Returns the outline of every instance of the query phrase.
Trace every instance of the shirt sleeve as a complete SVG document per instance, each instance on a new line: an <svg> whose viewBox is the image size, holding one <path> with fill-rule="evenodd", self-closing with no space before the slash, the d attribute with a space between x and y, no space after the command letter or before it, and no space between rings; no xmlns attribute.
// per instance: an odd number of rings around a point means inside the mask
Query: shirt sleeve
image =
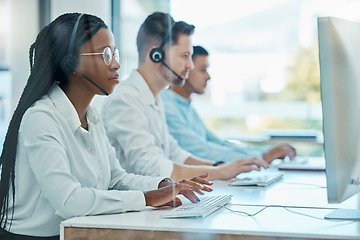
<svg viewBox="0 0 360 240"><path fill-rule="evenodd" d="M157 189L159 184L164 178L162 177L152 177L148 176L136 175L132 173L127 173L121 166L116 156L116 152L109 142L108 147L110 163L111 175L111 181L109 187L110 191L112 189L122 190L126 189L127 190L132 190L147 191Z"/></svg>
<svg viewBox="0 0 360 240"><path fill-rule="evenodd" d="M193 156L192 154L185 150L180 146L179 145L177 141L171 134L169 131L168 125L167 125L164 107L162 100L159 97L159 105L162 110L164 125L165 130L166 128L167 137L169 140L169 152L169 157L172 161L180 164L184 164L185 161L188 157Z"/></svg>
<svg viewBox="0 0 360 240"><path fill-rule="evenodd" d="M155 143L155 137L151 134L146 113L146 106L141 100L141 96L137 93L135 89L128 89L123 88L116 95L111 97L107 103L108 108L104 112L105 126L108 135L115 143L112 145L119 147L118 151L122 151L125 159L119 159L126 165L125 169L129 168L133 172L140 175L155 176L170 177L173 170L173 162L163 156L162 151Z"/></svg>
<svg viewBox="0 0 360 240"><path fill-rule="evenodd" d="M86 172L78 179L72 173L71 166L76 165L76 159L69 159L67 153L73 150L77 147L72 145L73 149L66 149L66 142L70 137L67 131L63 131L60 124L55 120L51 112L37 111L29 111L23 118L19 133L19 143L18 147L23 148L19 152L25 156L18 156L23 159L28 158L31 170L29 177L34 175L41 189L42 196L46 198L54 210L56 214L65 219L76 216L118 213L127 211L142 210L145 206L145 200L143 192L135 189L127 191L119 191L116 182L121 182L125 185L129 184L129 188L137 183L133 180L136 177L128 175L118 168L112 171L117 172L113 181L114 188L109 190L84 185L81 183L86 182ZM155 179L148 184L154 186L159 179ZM20 159L17 163L21 164Z"/></svg>
<svg viewBox="0 0 360 240"><path fill-rule="evenodd" d="M196 122L188 122L190 118L186 118L180 114L176 106L172 106L169 104L166 108L166 118L170 132L178 142L181 147L196 156L202 158L214 161L232 161L245 158L254 157L261 157L261 153L257 151L250 151L245 148L235 146L220 139L207 129L205 125L197 115ZM196 128L202 128L205 135L201 136L188 125L196 126Z"/></svg>

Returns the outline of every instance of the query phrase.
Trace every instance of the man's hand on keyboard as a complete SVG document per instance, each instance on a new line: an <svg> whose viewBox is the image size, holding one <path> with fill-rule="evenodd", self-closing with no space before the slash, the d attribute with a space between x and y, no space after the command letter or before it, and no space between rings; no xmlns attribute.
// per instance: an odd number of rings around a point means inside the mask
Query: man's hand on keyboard
<svg viewBox="0 0 360 240"><path fill-rule="evenodd" d="M296 149L292 146L288 144L280 144L276 146L263 154L263 159L269 163L270 163L275 159L283 159L288 156L291 160L295 158L296 154Z"/></svg>
<svg viewBox="0 0 360 240"><path fill-rule="evenodd" d="M200 176L192 178L191 180L183 180L179 182L165 182L159 185L159 189L150 191L144 192L146 203L147 206L151 206L155 207L162 206L178 206L182 204L181 200L175 196L181 194L192 202L198 202L199 200L195 193L203 194L202 190L203 191L210 192L213 190L207 186L209 186L213 183L205 179L209 174L205 174Z"/></svg>
<svg viewBox="0 0 360 240"><path fill-rule="evenodd" d="M215 176L217 177L214 179L227 180L231 179L235 177L239 174L245 172L249 172L253 170L260 170L261 167L265 168L269 168L269 164L265 161L261 159L255 158L245 158L247 159L242 159L224 164L218 166L219 171L218 172L219 176Z"/></svg>

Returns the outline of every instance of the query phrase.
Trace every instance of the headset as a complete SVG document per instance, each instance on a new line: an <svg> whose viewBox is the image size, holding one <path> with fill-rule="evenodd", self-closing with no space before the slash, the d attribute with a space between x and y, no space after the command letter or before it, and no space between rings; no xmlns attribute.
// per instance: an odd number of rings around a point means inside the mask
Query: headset
<svg viewBox="0 0 360 240"><path fill-rule="evenodd" d="M91 83L107 96L109 95L109 93L98 85L93 81L78 70L77 68L79 64L78 58L74 55L74 50L75 38L80 19L85 14L81 13L78 17L74 25L70 40L69 50L67 55L62 58L61 63L61 68L64 73L69 74L76 72L79 74Z"/></svg>
<svg viewBox="0 0 360 240"><path fill-rule="evenodd" d="M163 62L165 58L165 54L163 48L166 42L171 36L173 27L174 27L175 23L175 22L171 24L162 41L159 47L152 49L150 53L150 59L154 62Z"/></svg>
<svg viewBox="0 0 360 240"><path fill-rule="evenodd" d="M164 62L165 57L165 53L163 49L164 46L169 37L171 37L172 31L173 28L176 22L173 22L170 26L163 39L159 47L155 48L151 50L149 55L151 60L154 62L158 63L159 62L165 66L168 69L177 77L182 81L184 81L184 79L171 68Z"/></svg>
<svg viewBox="0 0 360 240"><path fill-rule="evenodd" d="M79 63L77 58L74 54L74 50L75 38L79 22L81 18L84 14L80 14L77 19L74 25L70 40L69 50L67 55L62 58L61 63L61 67L62 71L68 74L70 74L74 72L76 72L77 67Z"/></svg>

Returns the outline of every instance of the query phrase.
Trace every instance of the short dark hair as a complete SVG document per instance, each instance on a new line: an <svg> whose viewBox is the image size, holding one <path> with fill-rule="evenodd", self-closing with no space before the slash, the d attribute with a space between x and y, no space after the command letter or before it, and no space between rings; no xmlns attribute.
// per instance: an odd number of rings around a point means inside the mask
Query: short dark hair
<svg viewBox="0 0 360 240"><path fill-rule="evenodd" d="M193 53L192 57L193 61L197 56L203 55L208 56L209 54L207 50L201 46L193 46Z"/></svg>
<svg viewBox="0 0 360 240"><path fill-rule="evenodd" d="M159 46L164 39L168 30L171 28L171 36L166 39L165 45L170 44L171 46L177 44L179 34L182 33L190 36L194 33L195 26L182 21L174 21L173 17L169 14L160 12L155 12L148 16L143 23L140 28L137 37L137 47L139 59L140 63L144 62L151 47L155 45Z"/></svg>

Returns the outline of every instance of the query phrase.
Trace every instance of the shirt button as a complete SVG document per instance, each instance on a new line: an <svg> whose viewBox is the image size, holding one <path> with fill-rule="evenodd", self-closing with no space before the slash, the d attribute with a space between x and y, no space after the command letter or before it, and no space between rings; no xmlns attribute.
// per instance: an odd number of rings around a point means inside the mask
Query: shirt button
<svg viewBox="0 0 360 240"><path fill-rule="evenodd" d="M90 153L93 154L94 154L94 149L90 149Z"/></svg>

